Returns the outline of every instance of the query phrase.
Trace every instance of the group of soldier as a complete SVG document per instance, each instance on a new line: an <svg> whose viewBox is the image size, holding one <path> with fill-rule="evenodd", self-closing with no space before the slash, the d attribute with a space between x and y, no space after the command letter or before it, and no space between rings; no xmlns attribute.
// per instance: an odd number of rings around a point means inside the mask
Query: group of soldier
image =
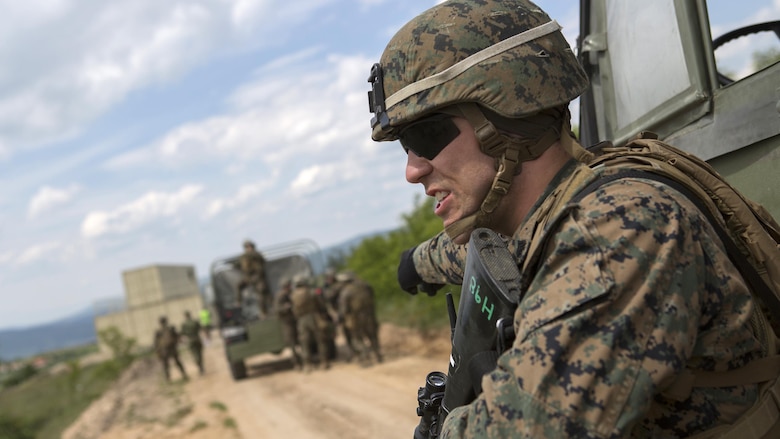
<svg viewBox="0 0 780 439"><path fill-rule="evenodd" d="M310 372L315 365L327 370L336 356L335 339L340 328L346 344L346 362L356 359L366 366L373 360L379 362L383 361L378 338L378 325L374 300L374 291L370 284L348 271L337 273L331 269L326 271L323 281L317 287L315 279L302 275L281 279L279 291L274 295L270 293L266 279L265 260L252 241L247 240L243 242L244 252L237 262L243 276L238 286L238 305L243 303L243 290L249 288L257 294L259 311L262 318L273 314L280 320L285 344L291 350L295 367L303 372ZM170 362L174 363L186 381L188 376L178 354L178 347L182 342L186 344L200 373L204 373L201 333L208 341L210 325L210 316L206 310L204 314L200 314L200 321L194 319L189 311L184 312L185 319L179 330L169 324L166 315L159 318L159 326L154 335L154 350L162 364L165 378L170 382Z"/></svg>
<svg viewBox="0 0 780 439"><path fill-rule="evenodd" d="M326 273L323 287L316 287L312 279L299 275L281 281L281 287L274 300L274 311L282 323L284 339L287 346L291 349L296 367L305 372L311 371L314 365L312 348L316 346L317 363L321 369L328 369L334 353L336 335L339 327L345 339L347 349L346 360L351 361L356 357L364 366L370 363L372 355L377 362L381 362L382 358L378 338L378 325L372 287L366 282L356 277L352 272L346 271L337 274L332 269Z"/></svg>
<svg viewBox="0 0 780 439"><path fill-rule="evenodd" d="M179 370L183 379L188 381L189 377L179 357L179 344L185 343L191 354L200 374L204 375L203 352L203 343L201 335L208 340L210 336L210 311L203 309L199 315L199 320L194 319L189 311L184 312L185 319L178 331L175 326L169 324L166 316L160 316L159 321L159 326L154 335L153 348L162 365L165 379L171 381L170 370L170 363L173 362Z"/></svg>
<svg viewBox="0 0 780 439"><path fill-rule="evenodd" d="M314 285L314 280L302 275L281 279L279 292L273 297L268 287L265 270L266 260L251 240L244 240L244 251L237 261L243 277L238 286L238 304L243 303L243 290L249 286L257 295L261 318L274 313L281 322L286 345L291 349L296 368L308 373L314 367L313 350L317 353L317 364L324 369L329 369L331 360L335 355L335 338L339 327L344 337L348 351L346 359L350 361L356 357L364 364L369 363L372 353L377 362L382 361L378 338L378 331L373 288L365 281L357 278L352 272L346 271L336 274L335 270L328 270L325 274L324 284L319 288Z"/></svg>

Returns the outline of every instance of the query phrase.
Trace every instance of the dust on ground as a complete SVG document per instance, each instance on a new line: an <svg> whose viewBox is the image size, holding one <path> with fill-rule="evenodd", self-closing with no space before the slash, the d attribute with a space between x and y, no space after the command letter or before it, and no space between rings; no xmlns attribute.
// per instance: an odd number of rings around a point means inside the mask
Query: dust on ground
<svg viewBox="0 0 780 439"><path fill-rule="evenodd" d="M316 370L307 374L295 370L288 352L277 355L265 354L247 360L249 377L235 382L230 376L221 340L214 338L204 347L205 374L201 376L185 348L180 356L191 379L184 381L174 366L171 370L173 380L170 384L163 379L161 367L156 358L146 357L138 360L126 370L112 388L90 406L63 434L62 439L159 439L190 438L194 439L317 438L349 439L410 437L419 420L416 414L417 388L423 385L426 374L433 370L446 371L449 349L449 330L431 331L425 334L384 323L380 328L380 340L385 360L380 364L362 365L337 359L329 370ZM339 340L338 347L341 354L345 352L343 341Z"/></svg>

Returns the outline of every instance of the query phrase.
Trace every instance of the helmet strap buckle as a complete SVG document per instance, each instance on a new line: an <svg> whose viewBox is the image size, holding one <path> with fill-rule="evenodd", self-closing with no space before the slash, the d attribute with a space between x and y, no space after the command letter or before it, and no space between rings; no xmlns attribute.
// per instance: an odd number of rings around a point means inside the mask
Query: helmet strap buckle
<svg viewBox="0 0 780 439"><path fill-rule="evenodd" d="M482 151L486 154L492 157L499 157L503 151L505 140L493 123L488 120L477 104L471 103L465 103L458 106L464 116L471 124L474 128L474 132Z"/></svg>
<svg viewBox="0 0 780 439"><path fill-rule="evenodd" d="M368 80L372 85L372 89L368 93L369 109L374 115L371 120L371 125L373 129L378 123L383 130L388 130L390 123L386 110L386 104L384 92L383 75L382 67L378 62L372 66Z"/></svg>

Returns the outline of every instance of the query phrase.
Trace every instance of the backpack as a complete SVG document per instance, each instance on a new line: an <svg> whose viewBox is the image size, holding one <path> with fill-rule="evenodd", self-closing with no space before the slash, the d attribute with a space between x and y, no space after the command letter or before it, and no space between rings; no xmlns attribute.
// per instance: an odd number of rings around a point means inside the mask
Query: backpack
<svg viewBox="0 0 780 439"><path fill-rule="evenodd" d="M177 336L173 327L171 326L167 326L159 331L160 332L157 349L159 353L165 353L170 351L177 343Z"/></svg>
<svg viewBox="0 0 780 439"><path fill-rule="evenodd" d="M697 370L686 370L671 387L663 392L665 396L683 400L689 396L693 387L720 387L761 383L759 399L753 407L733 424L719 427L693 437L700 438L749 438L780 437L780 356L777 351L780 332L780 226L764 207L750 200L721 177L709 164L698 158L658 140L654 133L642 132L624 146L617 147L605 142L587 150L592 154L579 155L588 158L585 172L573 176L568 186L559 194L541 224L553 226L565 216L566 206L571 206L604 184L619 178L632 177L647 178L660 181L674 188L691 200L710 222L724 244L731 260L742 274L762 312L755 314L752 325L766 350L766 357L738 369L725 372L712 372ZM550 234L544 234L529 243L528 257L522 271L539 263ZM583 188L576 189L590 177L589 171L600 166L614 166L618 171L600 177Z"/></svg>

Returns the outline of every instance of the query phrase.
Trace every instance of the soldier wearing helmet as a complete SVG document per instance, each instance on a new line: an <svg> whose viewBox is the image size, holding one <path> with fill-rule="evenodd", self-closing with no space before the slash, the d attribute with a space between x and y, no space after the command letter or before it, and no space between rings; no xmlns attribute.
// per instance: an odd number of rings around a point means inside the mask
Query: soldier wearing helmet
<svg viewBox="0 0 780 439"><path fill-rule="evenodd" d="M370 284L359 278L351 271L339 272L336 278L341 285L338 297L338 321L342 324L350 357L356 356L362 363L366 364L370 361L372 352L377 362L383 362L378 336L378 322L376 316L376 310L374 298L374 291Z"/></svg>
<svg viewBox="0 0 780 439"><path fill-rule="evenodd" d="M466 247L471 231L484 226L504 235L523 275L524 292L515 313L513 345L498 358L495 368L481 378L481 392L471 404L451 409L442 426L442 437L683 437L737 421L756 402L759 385L738 383L728 388L686 380L699 372L734 370L771 351L749 320L758 314L748 287L706 218L696 205L664 182L623 175L602 183L602 177L616 174L616 166L588 167L593 154L579 145L570 130L568 106L589 84L557 23L532 2L524 0L451 0L441 2L408 22L391 39L369 77L372 138L377 141L399 141L407 154L406 180L423 186L427 195L436 198L435 213L442 218L445 231L402 254L397 276L403 289L416 294L419 285L462 284ZM598 179L601 186L574 201L574 196Z"/></svg>
<svg viewBox="0 0 780 439"><path fill-rule="evenodd" d="M247 287L251 287L258 296L258 300L261 316L265 317L268 313L271 305L272 298L267 286L265 270L266 262L262 253L258 252L253 241L246 239L243 243L244 252L239 259L239 267L242 273L242 279L239 286L238 303L242 304L243 294L242 290Z"/></svg>
<svg viewBox="0 0 780 439"><path fill-rule="evenodd" d="M319 365L324 369L328 369L330 365L327 334L329 322L324 317L325 311L325 304L321 295L318 295L310 285L307 277L299 274L293 277L292 281L293 287L290 296L291 309L297 325L297 331L301 352L303 371L310 372L313 365L312 356L309 348L312 344L316 344L319 361Z"/></svg>
<svg viewBox="0 0 780 439"><path fill-rule="evenodd" d="M300 353L300 347L298 340L297 323L292 308L291 296L293 287L291 279L287 278L283 278L280 282L280 288L274 299L274 310L281 323L284 342L291 351L293 358L294 366L299 369L303 366Z"/></svg>
<svg viewBox="0 0 780 439"><path fill-rule="evenodd" d="M159 319L159 326L154 334L153 347L155 352L163 367L164 376L167 381L171 381L170 370L170 362L172 361L179 370L183 379L188 381L188 376L178 354L179 334L174 326L170 325L166 316L161 316Z"/></svg>

